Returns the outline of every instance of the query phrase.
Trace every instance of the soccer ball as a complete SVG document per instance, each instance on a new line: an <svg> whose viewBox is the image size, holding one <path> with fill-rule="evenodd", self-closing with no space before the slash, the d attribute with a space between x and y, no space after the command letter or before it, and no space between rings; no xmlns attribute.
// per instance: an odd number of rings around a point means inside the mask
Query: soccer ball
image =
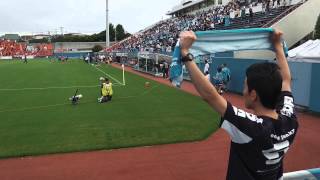
<svg viewBox="0 0 320 180"><path fill-rule="evenodd" d="M100 81L104 81L106 79L104 77L100 77L99 79Z"/></svg>
<svg viewBox="0 0 320 180"><path fill-rule="evenodd" d="M149 88L150 86L150 82L145 82L145 88Z"/></svg>

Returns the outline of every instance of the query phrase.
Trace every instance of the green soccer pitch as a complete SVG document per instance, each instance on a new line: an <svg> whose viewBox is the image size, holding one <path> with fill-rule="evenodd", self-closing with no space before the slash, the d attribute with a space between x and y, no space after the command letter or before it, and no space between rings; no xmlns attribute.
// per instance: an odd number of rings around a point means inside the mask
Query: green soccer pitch
<svg viewBox="0 0 320 180"><path fill-rule="evenodd" d="M122 79L122 71L107 65L97 67L86 64L79 60L73 60L66 63L52 62L46 59L36 59L24 64L20 61L0 61L0 158L31 156L47 154L86 151L115 149L122 148L195 141L206 139L211 134L217 130L219 122L218 116L200 98L170 87L143 78L134 74L126 73L126 86L121 85ZM100 96L99 77L109 76L114 85L113 101L105 104L99 104L96 99ZM75 106L68 100L74 93L77 88L84 98ZM146 81L150 82L151 88L144 87Z"/></svg>

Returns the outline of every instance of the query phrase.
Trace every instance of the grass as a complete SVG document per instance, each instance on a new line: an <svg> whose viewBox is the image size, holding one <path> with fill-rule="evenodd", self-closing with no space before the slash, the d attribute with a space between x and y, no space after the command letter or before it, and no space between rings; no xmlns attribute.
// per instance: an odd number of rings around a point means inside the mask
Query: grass
<svg viewBox="0 0 320 180"><path fill-rule="evenodd" d="M42 155L46 154L111 149L194 141L205 139L218 128L218 116L200 98L149 80L133 74L126 73L126 86L114 86L114 95L112 103L102 104L97 103L97 99L100 94L99 87L80 88L80 92L84 96L79 105L73 107L67 99L73 95L76 88L27 89L20 90L26 88L63 87L78 86L92 86L99 85L99 77L105 76L92 66L76 60L63 64L57 62L53 63L45 59L29 61L29 64L24 64L20 61L0 61L0 158ZM122 82L122 71L103 64L100 69ZM145 89L144 85L146 81L151 82L151 89Z"/></svg>

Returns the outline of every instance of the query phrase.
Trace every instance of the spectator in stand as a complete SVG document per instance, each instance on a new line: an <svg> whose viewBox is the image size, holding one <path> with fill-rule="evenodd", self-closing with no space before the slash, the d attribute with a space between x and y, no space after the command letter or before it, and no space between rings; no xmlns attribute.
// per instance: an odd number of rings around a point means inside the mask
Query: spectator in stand
<svg viewBox="0 0 320 180"><path fill-rule="evenodd" d="M277 6L275 7L279 8L280 6L280 0L277 0Z"/></svg>
<svg viewBox="0 0 320 180"><path fill-rule="evenodd" d="M270 10L270 0L267 0L266 5L266 13L269 14Z"/></svg>
<svg viewBox="0 0 320 180"><path fill-rule="evenodd" d="M250 7L249 12L250 17L249 21L250 23L253 22L253 17L254 15L252 7Z"/></svg>
<svg viewBox="0 0 320 180"><path fill-rule="evenodd" d="M265 14L266 12L266 4L264 3L262 3L262 13Z"/></svg>
<svg viewBox="0 0 320 180"><path fill-rule="evenodd" d="M179 32L184 30L201 31L205 31L215 29L219 29L222 27L221 25L229 26L232 22L232 18L236 18L240 17L247 20L246 13L246 6L251 8L247 8L249 11L249 19L251 23L254 19L253 6L258 5L257 1L249 1L251 2L240 0L242 1L236 0L235 2L231 2L225 5L220 5L209 9L205 11L200 11L194 14L190 14L171 18L160 22L153 27L132 36L123 41L119 42L111 47L109 51L141 52L145 51L161 53L166 53L171 54L174 47L178 38ZM281 0L260 0L259 3L262 2L262 12L266 12L266 17L270 12L270 8L272 4L279 4ZM260 24L265 22L261 21L260 20Z"/></svg>
<svg viewBox="0 0 320 180"><path fill-rule="evenodd" d="M230 18L229 14L228 14L224 16L224 25L226 26L230 26Z"/></svg>
<svg viewBox="0 0 320 180"><path fill-rule="evenodd" d="M272 0L272 8L274 8L276 3L276 0Z"/></svg>

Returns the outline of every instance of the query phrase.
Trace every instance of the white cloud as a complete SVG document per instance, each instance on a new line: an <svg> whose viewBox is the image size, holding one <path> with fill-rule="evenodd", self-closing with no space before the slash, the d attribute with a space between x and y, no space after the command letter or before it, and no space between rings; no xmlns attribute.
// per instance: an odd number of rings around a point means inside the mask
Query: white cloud
<svg viewBox="0 0 320 180"><path fill-rule="evenodd" d="M52 32L56 30L60 31L58 27L64 27L67 32L75 32L90 33L102 31L105 27L105 0L51 0L47 1L39 0L10 0L10 1L1 1L0 22L0 34L18 32L25 34L26 33L46 33L50 30ZM114 24L121 24L131 33L136 32L162 19L167 11L180 1L172 0L151 1L149 0L109 0L110 22Z"/></svg>

